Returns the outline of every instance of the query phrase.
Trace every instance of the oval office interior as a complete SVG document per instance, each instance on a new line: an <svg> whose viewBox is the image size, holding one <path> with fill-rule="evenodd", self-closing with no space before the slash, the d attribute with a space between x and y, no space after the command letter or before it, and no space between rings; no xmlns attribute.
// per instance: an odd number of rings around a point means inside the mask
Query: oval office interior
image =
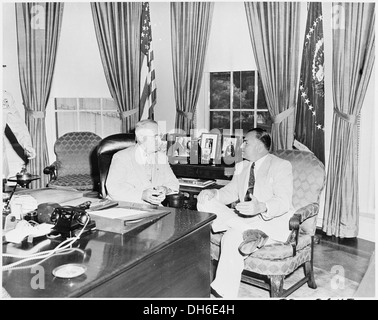
<svg viewBox="0 0 378 320"><path fill-rule="evenodd" d="M375 37L374 3L286 2L215 2L96 3L84 2L24 3L8 2L3 4L3 88L13 95L16 107L27 125L36 154L31 160L3 123L3 159L7 159L10 174L3 178L3 260L3 294L8 298L145 297L211 297L210 285L216 271L221 237L210 231L216 214L197 211L197 198L202 190L222 188L231 182L235 174L235 164L242 161L241 146L248 130L255 127L265 129L272 137L271 153L281 155L290 152L289 161L296 161L298 153L316 157L316 168L304 177L296 171L294 180L295 198L300 200L313 191L310 203L296 206L297 214L287 227L292 237L279 248L266 246L246 259L246 270L255 273L272 262L265 256L299 262L301 277L291 290L281 283L281 273L268 274L262 283L248 280L249 272L244 272L239 297L255 296L255 289L243 289L245 283L261 287L266 297L307 294L314 298L325 289L319 273L330 275L333 265L342 265L347 280L355 283L352 291L328 289L326 295L374 294L363 279L366 270L372 270L375 242L375 119ZM107 195L105 178L114 153L135 144L135 124L147 118L157 121L171 169L180 182L180 194L167 198L159 208L119 202L112 208L136 210L162 210L167 214L151 219L141 219L125 234L100 229L86 202L99 206ZM19 233L4 237L18 227L35 228L39 223L37 206L48 202L46 221L63 233L48 233L49 229L26 231L21 242ZM23 254L32 257L29 265L42 266L45 273L45 290L35 290L29 285L34 275L18 261ZM345 251L355 253L357 263L337 260ZM328 240L334 258L326 259L322 247ZM24 166L32 179L22 181L16 178ZM84 272L73 278L60 278L53 274ZM310 180L313 172L318 172L316 183ZM116 24L120 17L127 17L124 24ZM67 205L67 211L50 216ZM81 231L80 240L70 243ZM288 266L282 261L281 271Z"/></svg>

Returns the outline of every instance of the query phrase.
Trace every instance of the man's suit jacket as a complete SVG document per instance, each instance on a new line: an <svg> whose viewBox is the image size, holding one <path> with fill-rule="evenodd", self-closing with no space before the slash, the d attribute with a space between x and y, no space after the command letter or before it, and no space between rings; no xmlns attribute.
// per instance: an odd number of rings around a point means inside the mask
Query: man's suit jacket
<svg viewBox="0 0 378 320"><path fill-rule="evenodd" d="M266 202L267 210L266 214L261 214L261 218L268 223L273 232L270 236L274 239L278 240L285 241L289 233L289 220L294 212L292 204L293 184L292 167L291 163L269 153L255 174L254 196L261 202ZM218 191L218 199L225 204L229 204L237 200L243 201L246 192L248 188L248 184L250 169L252 162L245 160L236 164L234 176L229 184Z"/></svg>
<svg viewBox="0 0 378 320"><path fill-rule="evenodd" d="M157 152L156 156L156 160L152 170L152 181L151 183L146 173L145 165L140 160L137 155L137 145L123 150L119 151L113 156L106 183L107 190L110 198L116 200L123 201L144 203L145 202L141 199L143 191L148 188L162 185L167 187L174 191L179 191L179 183L168 162L166 154L162 152Z"/></svg>

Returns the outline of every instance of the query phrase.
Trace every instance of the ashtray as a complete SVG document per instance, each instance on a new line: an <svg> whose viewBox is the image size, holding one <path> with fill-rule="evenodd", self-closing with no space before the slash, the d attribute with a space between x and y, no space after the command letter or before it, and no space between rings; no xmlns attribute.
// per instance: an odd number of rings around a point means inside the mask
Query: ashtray
<svg viewBox="0 0 378 320"><path fill-rule="evenodd" d="M53 269L52 273L55 277L68 279L77 277L85 273L87 269L88 268L81 264L76 264L70 263L72 264L68 264L62 265Z"/></svg>

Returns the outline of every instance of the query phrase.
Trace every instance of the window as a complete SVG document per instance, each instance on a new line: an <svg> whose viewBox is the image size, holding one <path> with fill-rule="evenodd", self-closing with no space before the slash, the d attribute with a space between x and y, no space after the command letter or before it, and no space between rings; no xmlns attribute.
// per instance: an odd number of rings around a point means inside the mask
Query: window
<svg viewBox="0 0 378 320"><path fill-rule="evenodd" d="M219 129L228 130L232 133L236 134L238 129L242 129L244 134L251 128L256 127L263 128L270 132L271 124L271 119L266 102L261 80L257 71L236 71L232 72L210 72L210 130L215 128Z"/></svg>
<svg viewBox="0 0 378 320"><path fill-rule="evenodd" d="M113 99L109 98L55 98L56 128L57 138L68 132L87 131L95 133L102 137L121 132L121 120L118 113L117 106Z"/></svg>

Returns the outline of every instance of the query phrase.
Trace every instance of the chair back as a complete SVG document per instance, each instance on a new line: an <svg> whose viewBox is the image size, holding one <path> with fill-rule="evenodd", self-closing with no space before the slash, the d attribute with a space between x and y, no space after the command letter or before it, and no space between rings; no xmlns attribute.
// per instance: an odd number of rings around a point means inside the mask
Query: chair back
<svg viewBox="0 0 378 320"><path fill-rule="evenodd" d="M323 163L311 152L298 150L277 150L271 153L283 159L290 161L292 165L293 175L293 196L292 201L293 205L296 210L312 203L316 203L319 204L320 196L325 184L325 171ZM316 217L315 217L301 226L302 231L306 233L312 233L315 231L316 221Z"/></svg>
<svg viewBox="0 0 378 320"><path fill-rule="evenodd" d="M57 139L54 145L54 151L56 155L57 167L57 176L59 177L78 174L95 176L97 171L96 148L101 140L101 137L94 133L90 132L70 132L63 135Z"/></svg>
<svg viewBox="0 0 378 320"><path fill-rule="evenodd" d="M120 133L118 134L111 135L101 140L97 149L97 153L98 165L100 181L100 192L102 197L105 198L107 195L106 185L106 181L108 174L110 165L114 154L119 151L127 148L131 146L135 145L135 133Z"/></svg>

